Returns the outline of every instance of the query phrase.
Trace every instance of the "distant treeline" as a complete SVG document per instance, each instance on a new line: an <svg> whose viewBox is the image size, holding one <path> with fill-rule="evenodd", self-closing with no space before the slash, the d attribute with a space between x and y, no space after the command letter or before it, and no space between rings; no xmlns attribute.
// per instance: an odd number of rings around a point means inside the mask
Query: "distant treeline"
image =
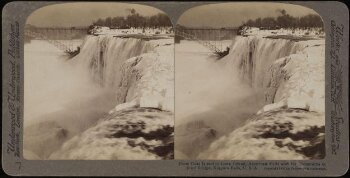
<svg viewBox="0 0 350 178"><path fill-rule="evenodd" d="M117 28L122 29L134 27L135 28L144 28L148 27L152 28L167 27L173 26L168 16L164 14L160 13L157 14L149 17L143 16L138 13L133 9L131 9L130 13L128 16L124 17L108 17L104 19L99 19L93 23L90 27L95 26L105 26L111 28Z"/></svg>
<svg viewBox="0 0 350 178"><path fill-rule="evenodd" d="M300 17L294 17L290 15L285 11L287 10L280 10L281 15L280 15L276 18L270 17L262 18L258 18L254 20L247 20L249 21L243 23L241 27L245 26L263 28L268 29L289 28L305 28L316 27L323 28L323 24L322 20L319 16L315 14L311 14Z"/></svg>

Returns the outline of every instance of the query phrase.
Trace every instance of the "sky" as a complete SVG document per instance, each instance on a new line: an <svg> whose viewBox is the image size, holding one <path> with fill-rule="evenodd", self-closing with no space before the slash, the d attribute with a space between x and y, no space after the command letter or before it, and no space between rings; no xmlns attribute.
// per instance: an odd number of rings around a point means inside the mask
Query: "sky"
<svg viewBox="0 0 350 178"><path fill-rule="evenodd" d="M239 2L232 3L225 3L205 5L192 8L184 12L180 17L177 23L183 25L190 27L211 27L215 28L228 27L236 27L241 25L246 20L267 17L275 17L279 14L278 10L285 9L287 13L293 16L303 16L311 13L314 14L318 14L313 10L302 6L283 3ZM122 16L126 16L130 13L129 9L133 8L140 14L146 16L154 15L158 13L163 13L159 9L149 6L127 3L111 3L91 2L85 3L80 2L76 3L65 3L46 6L35 11L28 17L27 24L34 25L40 27L73 27L88 26L90 25L99 18Z"/></svg>
<svg viewBox="0 0 350 178"><path fill-rule="evenodd" d="M158 13L162 13L162 11L152 7L143 5L123 3L107 3L95 2L83 3L68 3L58 4L46 6L35 11L29 16L26 23L40 27L75 27L86 26L90 25L99 18L113 17L120 16L127 16L130 12L128 9L134 8L139 14L146 16L154 15Z"/></svg>
<svg viewBox="0 0 350 178"><path fill-rule="evenodd" d="M182 14L177 23L183 25L190 27L211 27L215 28L228 27L237 27L241 25L243 21L248 21L246 20L267 17L275 17L281 14L277 11L284 8L287 12L287 13L293 16L298 17L303 16L309 14L318 14L313 10L302 6L283 3L271 3L243 2L225 3L205 5L196 7L189 10Z"/></svg>

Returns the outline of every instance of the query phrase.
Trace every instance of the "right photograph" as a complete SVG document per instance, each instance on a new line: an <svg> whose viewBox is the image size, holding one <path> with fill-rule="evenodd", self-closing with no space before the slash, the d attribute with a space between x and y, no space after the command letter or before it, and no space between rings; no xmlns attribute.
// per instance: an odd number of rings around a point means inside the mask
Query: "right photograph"
<svg viewBox="0 0 350 178"><path fill-rule="evenodd" d="M282 3L246 2L203 5L189 9L180 17L175 28L175 159L212 160L302 160L323 159L325 155L325 35L322 18L313 10L304 6Z"/></svg>

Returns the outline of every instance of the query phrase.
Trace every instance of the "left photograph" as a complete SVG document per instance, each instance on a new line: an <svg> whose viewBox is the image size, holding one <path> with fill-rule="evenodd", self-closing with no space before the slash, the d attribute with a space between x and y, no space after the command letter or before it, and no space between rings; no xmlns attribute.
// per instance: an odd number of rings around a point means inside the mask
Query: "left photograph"
<svg viewBox="0 0 350 178"><path fill-rule="evenodd" d="M30 160L151 160L174 159L174 35L172 23L167 15L160 10L149 6L125 3L65 3L46 6L36 10L27 19L24 34L24 111L23 158Z"/></svg>

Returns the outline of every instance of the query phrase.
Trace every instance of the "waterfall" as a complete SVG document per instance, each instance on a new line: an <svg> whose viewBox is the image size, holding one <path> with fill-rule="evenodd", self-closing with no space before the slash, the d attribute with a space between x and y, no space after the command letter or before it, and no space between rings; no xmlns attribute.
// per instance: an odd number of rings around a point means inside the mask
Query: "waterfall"
<svg viewBox="0 0 350 178"><path fill-rule="evenodd" d="M116 101L116 107L98 121L97 124L78 135L65 142L60 149L54 152L50 155L49 159L82 159L86 160L93 159L111 160L116 159L136 160L161 159L173 159L174 135L173 102L173 58L172 53L164 53L164 50L173 49L167 44L163 45L158 43L157 47L153 47L151 42L132 38L126 39L122 39L105 36L99 36L95 37L91 36L86 41L79 56L73 59L77 65L87 69L95 82L98 82L103 87L111 87L116 93L116 98L111 100Z"/></svg>
<svg viewBox="0 0 350 178"><path fill-rule="evenodd" d="M60 60L68 70L63 70L60 65L50 65L48 70L59 71L58 77L53 79L46 76L50 84L57 83L54 87L58 91L67 88L59 99L63 98L68 101L59 108L55 107L56 111L42 116L39 122L25 128L24 141L24 158L29 159L160 159L173 159L173 136L174 124L173 113L174 94L173 90L174 77L172 45L172 39L152 40L147 41L135 38L119 38L107 35L87 36L81 46L80 53L69 61ZM58 93L50 92L42 94L46 96L54 96ZM60 81L68 81L63 83L67 85L61 85ZM100 90L102 94L95 92Z"/></svg>
<svg viewBox="0 0 350 178"><path fill-rule="evenodd" d="M316 86L324 86L324 70L321 69L324 64L324 49L322 48L317 51L310 52L321 45L325 45L323 40L315 41L294 41L286 39L272 39L254 36L236 37L229 54L223 58L221 62L238 76L244 82L250 85L253 89L262 91L264 95L265 104L277 103L286 100L295 102L289 104L302 109L310 109L318 112L324 110L324 105L322 105L324 97L324 89ZM319 67L319 73L309 69ZM313 96L308 96L308 93L313 93ZM306 76L310 80L305 80ZM292 85L295 89L290 89ZM318 81L315 85L314 81Z"/></svg>
<svg viewBox="0 0 350 178"><path fill-rule="evenodd" d="M124 62L128 59L153 50L154 48L150 42L141 39L131 38L120 38L103 35L99 36L88 36L83 44L80 53L71 60L84 68L88 68L91 76L93 80L102 86L115 87L118 85L121 79L122 66Z"/></svg>
<svg viewBox="0 0 350 178"><path fill-rule="evenodd" d="M242 79L243 80L254 88L263 87L264 83L265 83L270 79L267 71L268 71L271 66L273 62L280 58L293 54L303 49L303 45L299 43L294 42L290 40L282 39L271 39L255 37L256 36L243 37L237 36L233 43L232 48L229 53L226 57L222 59L225 63L229 63L229 66L234 66L234 70L237 71Z"/></svg>
<svg viewBox="0 0 350 178"><path fill-rule="evenodd" d="M255 90L262 90L265 100L265 106L254 115L248 118L244 124L230 133L219 138L212 142L208 149L200 153L197 158L202 159L254 160L307 159L322 159L325 154L325 142L324 138L325 128L325 116L324 112L325 108L325 74L325 40L316 40L294 41L286 39L272 39L256 36L236 37L228 55L218 62L230 70L234 76L238 76L243 82L248 84Z"/></svg>
<svg viewBox="0 0 350 178"><path fill-rule="evenodd" d="M173 78L172 67L168 62L173 60L173 56L171 52L164 53L162 50L168 50L169 46L165 49L159 50L162 46L162 42L155 42L134 38L118 38L111 36L102 35L98 36L88 36L85 40L80 53L75 58L71 59L71 62L84 69L95 83L104 88L110 88L115 91L116 96L115 101L116 105L127 103L133 105L138 99L137 104L143 107L152 107L167 110L173 110L169 98L173 100L169 93L172 93L169 87L174 85L168 81L163 84L163 77L167 76L171 79ZM148 87L154 89L151 91L146 91ZM136 67L141 64L144 67ZM156 73L151 77L151 73ZM154 84L152 80L156 80ZM162 71L159 74L158 70ZM141 80L141 75L144 79Z"/></svg>

